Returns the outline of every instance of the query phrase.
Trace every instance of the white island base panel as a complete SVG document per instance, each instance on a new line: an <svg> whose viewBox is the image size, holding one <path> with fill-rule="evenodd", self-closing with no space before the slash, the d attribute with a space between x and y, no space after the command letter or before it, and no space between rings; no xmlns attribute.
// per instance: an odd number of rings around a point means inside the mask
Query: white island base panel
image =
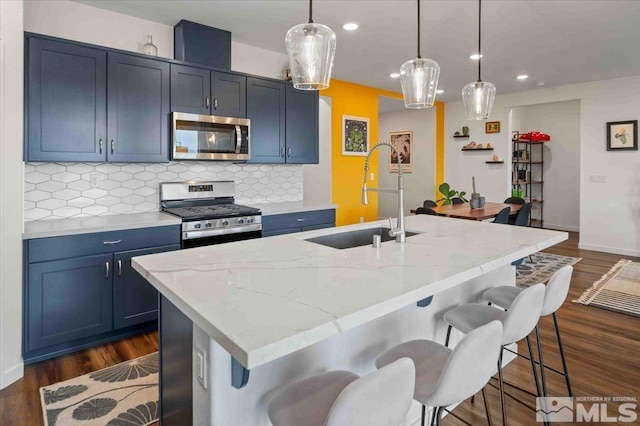
<svg viewBox="0 0 640 426"><path fill-rule="evenodd" d="M194 425L230 426L235 425L271 425L267 413L267 405L274 392L278 387L309 376L333 370L347 370L362 376L374 370L374 360L388 348L413 339L429 339L444 343L446 331L443 315L446 311L461 304L476 302L485 289L497 285L515 285L515 267L505 266L437 294L430 305L424 308L411 305L251 370L248 384L242 390L231 387L231 355L194 323L194 366L198 365L196 358L196 346L201 350L206 348L208 352L206 373L207 389L203 388L196 378L198 372L194 371L193 392ZM414 400L404 425L419 425L421 413L421 405ZM452 346L463 336L454 330L451 338ZM505 353L505 365L515 357L511 354Z"/></svg>

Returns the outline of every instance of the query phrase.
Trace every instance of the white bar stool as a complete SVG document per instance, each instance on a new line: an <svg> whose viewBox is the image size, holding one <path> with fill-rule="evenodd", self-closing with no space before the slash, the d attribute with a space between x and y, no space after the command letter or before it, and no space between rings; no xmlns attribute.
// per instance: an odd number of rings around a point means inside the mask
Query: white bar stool
<svg viewBox="0 0 640 426"><path fill-rule="evenodd" d="M414 399L422 404L422 418L421 425L425 424L426 405L434 408L433 417L436 425L440 425L440 420L445 407L463 401L483 389L492 376L501 350L502 334L502 324L498 321L493 321L470 332L452 349L435 342L427 340L415 340L403 343L386 351L376 359L375 364L377 368L384 368L401 358L411 358L415 364L416 370ZM489 420L488 404L485 399L485 406Z"/></svg>
<svg viewBox="0 0 640 426"><path fill-rule="evenodd" d="M538 322L544 298L545 288L544 284L537 284L520 292L506 311L495 307L477 303L458 306L445 313L444 319L449 325L445 345L448 345L452 326L466 334L492 321L498 320L503 324L503 330L501 344L504 349L505 345L511 344L525 338L529 352L536 389L538 396L542 396L529 336ZM502 374L502 359L503 351L499 351L498 370L502 417L502 423L506 426L506 411L504 401L504 384Z"/></svg>
<svg viewBox="0 0 640 426"><path fill-rule="evenodd" d="M573 396L565 357L557 319L556 312L562 305L566 299L569 289L573 270L573 266L567 265L555 272L548 281L546 287L543 305L541 313L541 317L552 315L563 369L563 372L544 365L543 361L541 345L538 345L538 356L541 368L541 375L543 391L546 396L546 382L544 372L544 368L549 369L565 377L569 397ZM482 297L491 303L505 309L509 308L515 299L524 289L522 288L510 286L498 286L485 291ZM535 326L536 338L539 343L539 334L538 325ZM518 355L527 358L524 355L516 354Z"/></svg>
<svg viewBox="0 0 640 426"><path fill-rule="evenodd" d="M268 415L274 426L349 426L353 425L396 426L402 423L405 419L411 403L414 391L415 369L413 362L409 359L399 359L398 361L362 377L347 371L334 371L310 377L285 386L277 392L268 405Z"/></svg>

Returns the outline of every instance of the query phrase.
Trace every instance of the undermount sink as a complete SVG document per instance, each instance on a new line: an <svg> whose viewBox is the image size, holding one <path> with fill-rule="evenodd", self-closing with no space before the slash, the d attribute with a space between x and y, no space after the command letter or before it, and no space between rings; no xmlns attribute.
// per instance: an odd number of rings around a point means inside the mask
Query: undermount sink
<svg viewBox="0 0 640 426"><path fill-rule="evenodd" d="M382 242L394 240L396 238L389 236L389 228L381 227L377 227L373 228L369 228L351 231L329 235L306 239L306 241L338 249L344 249L368 245L372 245L374 235L380 235ZM406 238L418 234L418 233L406 231L405 232Z"/></svg>

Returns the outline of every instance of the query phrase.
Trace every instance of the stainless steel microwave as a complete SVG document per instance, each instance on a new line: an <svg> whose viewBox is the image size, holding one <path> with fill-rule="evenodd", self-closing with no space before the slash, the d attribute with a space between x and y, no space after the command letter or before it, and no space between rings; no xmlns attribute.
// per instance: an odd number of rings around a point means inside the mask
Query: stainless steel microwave
<svg viewBox="0 0 640 426"><path fill-rule="evenodd" d="M250 159L250 146L249 142L250 128L250 120L242 118L223 117L172 112L172 160L217 160L246 161Z"/></svg>

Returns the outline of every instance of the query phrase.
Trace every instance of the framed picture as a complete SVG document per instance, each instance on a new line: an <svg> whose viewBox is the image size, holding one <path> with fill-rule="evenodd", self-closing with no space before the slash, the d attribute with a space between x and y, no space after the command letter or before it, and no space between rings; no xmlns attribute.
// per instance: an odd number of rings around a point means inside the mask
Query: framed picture
<svg viewBox="0 0 640 426"><path fill-rule="evenodd" d="M412 131L399 131L397 132L390 132L389 137L389 142L395 146L400 153L402 165L402 173L412 173ZM398 158L395 151L391 150L389 161L389 171L393 173L398 173L399 169L398 162Z"/></svg>
<svg viewBox="0 0 640 426"><path fill-rule="evenodd" d="M490 133L500 133L500 122L498 121L494 121L490 122L485 122L485 133L489 134Z"/></svg>
<svg viewBox="0 0 640 426"><path fill-rule="evenodd" d="M638 150L638 120L632 120L630 121L607 122L607 151L624 150Z"/></svg>
<svg viewBox="0 0 640 426"><path fill-rule="evenodd" d="M342 115L342 154L349 156L366 156L369 149L369 119L360 117Z"/></svg>

